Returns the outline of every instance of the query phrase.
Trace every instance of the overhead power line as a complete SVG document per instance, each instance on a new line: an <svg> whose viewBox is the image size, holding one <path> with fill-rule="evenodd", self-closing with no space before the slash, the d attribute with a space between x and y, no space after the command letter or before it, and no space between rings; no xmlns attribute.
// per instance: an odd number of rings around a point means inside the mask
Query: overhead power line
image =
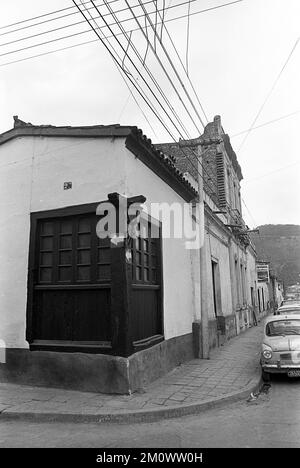
<svg viewBox="0 0 300 468"><path fill-rule="evenodd" d="M259 117L266 104L273 92L282 74L289 62L299 42L300 38L299 36L292 48L288 55L288 56L276 78L271 87L257 113L253 121L242 142L238 149L239 152L244 145L248 137Z"/></svg>
<svg viewBox="0 0 300 468"><path fill-rule="evenodd" d="M132 78L131 74L126 73L126 78L130 80L132 84L146 103L150 108L151 110L159 120L160 122L171 137L173 141L177 142L177 140L172 133L166 126L164 120L160 119L156 111L151 104L144 94L141 90L137 88L137 84ZM103 39L98 33L97 30L86 17L83 12L80 8L76 3L75 0L72 0L73 2L81 13L86 19L86 20L90 25L93 30L96 34L100 41L101 41L112 57L115 63L117 64L121 71L123 70L122 66L116 57L107 44ZM192 160L191 159L191 164L193 164L197 171L197 169ZM93 3L93 0L91 0L91 3ZM189 158L188 154L186 158Z"/></svg>
<svg viewBox="0 0 300 468"><path fill-rule="evenodd" d="M146 64L143 58L138 51L134 44L131 40L131 33L129 36L121 24L116 15L106 1L104 0L104 4L106 5L115 21L118 25L122 34L127 39L127 45L123 61L127 56L131 60L129 56L129 46L133 50L136 56L140 62L158 91L175 117L180 126L186 131L185 127L182 121L173 107L152 73ZM139 73L141 77L141 73L139 72ZM167 71L166 74L168 76ZM175 90L177 92L176 87ZM185 110L187 110L185 106Z"/></svg>
<svg viewBox="0 0 300 468"><path fill-rule="evenodd" d="M188 154L184 153L185 157L189 160L191 164L196 170L198 173L198 168L196 167L194 163L191 159ZM210 175L205 168L202 163L200 163L203 169L204 174L205 172L210 178ZM192 151L193 155L194 155L196 160L199 160L197 155L193 149ZM215 194L217 193L218 189L217 185L215 183L211 183L215 188L216 190ZM155 34L157 31L155 27L153 28L153 24L152 23L152 27ZM173 137L174 142L177 142L177 140ZM180 136L183 137L182 133L180 133ZM147 42L148 40L148 36L146 36ZM190 136L188 135L187 136L190 140ZM229 210L231 213L231 210L229 206ZM154 51L155 53L157 52L155 51ZM210 189L212 188L210 187L209 187ZM146 13L145 14L146 16Z"/></svg>
<svg viewBox="0 0 300 468"><path fill-rule="evenodd" d="M7 25L1 26L0 25L0 30L3 29L4 29L17 25L32 21L36 19L42 18L45 17L58 13L69 10L74 10L75 8L75 6L71 6L69 7L65 7L65 8L53 11L43 14L33 17L18 21ZM120 0L110 0L110 3L114 3ZM71 13L72 15L74 14L78 14L78 11L73 12L75 13ZM86 4L90 2L88 1L83 3ZM53 18L56 19L58 18Z"/></svg>
<svg viewBox="0 0 300 468"><path fill-rule="evenodd" d="M159 106L169 119L176 130L180 135L180 129L173 119L172 120L167 112L165 107L159 98L157 94L151 87L139 69L134 61L128 53L128 51L123 45L120 41L115 35L114 32L108 24L104 17L101 14L97 6L94 7L100 15L106 26L108 26L110 33L114 35L118 45L121 49L122 53L126 55L128 60L134 68L134 69L142 80L146 87L150 92ZM165 101L167 105L173 113L179 125L184 126L175 112L170 105L168 100L161 89L156 82L148 68L146 68L148 74L151 80L155 85L162 97ZM142 58L135 47L131 41L131 46L140 62L143 63L143 59ZM124 36L124 32L124 31L121 26L121 31ZM95 5L94 1L91 0L91 4ZM189 112L187 108L185 106L185 111ZM128 36L126 37L126 31L125 33L125 37L129 40ZM115 20L118 19L114 16ZM98 23L95 21L96 25Z"/></svg>
<svg viewBox="0 0 300 468"><path fill-rule="evenodd" d="M29 49L44 45L61 40L66 39L88 33L90 33L90 29L81 31L57 38L40 43L31 45L18 49L1 54L0 53L0 57L20 52ZM77 26L86 22L80 20L80 22L74 23L56 28L52 30L45 31L31 36L27 36L24 38L18 39L9 43L0 44L0 46L4 46L8 45L13 42L19 42L23 40L31 39L35 37L71 27L75 25ZM178 4L168 7L171 8L177 8L187 3L187 0ZM132 21L131 17L121 20L124 22ZM108 16L108 14L104 14L98 16L93 19L98 19L104 16ZM114 22L107 25L108 26L113 26L117 23ZM119 10L119 12L126 10L129 8L124 8L126 9ZM194 2L199 0L190 0ZM143 14L138 17L144 17ZM149 13L153 15L153 12ZM134 7L139 6L138 4Z"/></svg>
<svg viewBox="0 0 300 468"><path fill-rule="evenodd" d="M151 110L156 116L160 122L164 127L168 134L172 135L172 133L158 113L156 112L148 98L147 98L138 84L136 80L134 80L130 72L126 71L126 70L122 64L121 58L117 52L108 40L107 44L107 37L102 38L96 30L101 30L97 24L97 22L93 20L96 24L96 28L94 27L77 4L76 4L75 0L72 0L82 15L90 26L113 59L114 62L118 67L120 71L125 73L126 77L131 83L137 91L138 93L150 108ZM142 77L144 82L147 84L144 78ZM109 45L111 46L113 50L110 49Z"/></svg>
<svg viewBox="0 0 300 468"><path fill-rule="evenodd" d="M297 111L287 114L272 120L268 121L256 126L252 127L251 131L258 129L276 122L287 118L300 113L300 110L297 110ZM250 129L246 129L246 130L239 132L230 136L230 138L234 138L240 135L247 133L249 130Z"/></svg>
<svg viewBox="0 0 300 468"><path fill-rule="evenodd" d="M237 0L239 1L231 2L226 4L218 5L218 6L192 13L195 14L204 13L204 12L212 10L223 7L229 5L237 3L239 3L244 0ZM146 97L142 94L144 93L140 93L141 97L143 97L148 106L149 104L151 108L151 103L148 102L150 101L144 98ZM126 73L124 69L124 65L123 67L121 63L121 65L120 69L124 71L126 74L126 78L129 79L128 72ZM181 15L183 16L177 18L173 18L167 21L172 21L180 18L188 16L186 15ZM155 37L157 37L157 21L155 24ZM152 108L157 117L157 113L153 107ZM132 82L132 83L136 88L136 83ZM177 139L175 140L173 135L172 139L175 141L177 141ZM164 24L164 20L160 23L163 25ZM95 5L95 3L93 2L91 2L93 5ZM179 5L175 5L172 7L176 7ZM112 37L116 37L114 33ZM168 133L172 136L169 130ZM84 2L86 3L85 4L90 3L90 2ZM105 40L107 40L107 36L106 35ZM83 6L84 4L83 2L82 2L81 3ZM127 51L125 49L125 55ZM139 89L139 92L141 92L141 89ZM190 159L188 156L186 157L189 159ZM77 8L79 7L76 4ZM100 29L98 26L97 29ZM85 21L87 20L85 17ZM109 26L107 23L107 27ZM73 47L76 46L74 44ZM140 2L139 2L140 4L142 3ZM189 0L192 1L194 0ZM111 3L113 2L108 2ZM188 2L183 2L186 3ZM68 46L71 47L72 47L72 46Z"/></svg>
<svg viewBox="0 0 300 468"><path fill-rule="evenodd" d="M276 173L281 172L287 169L296 165L300 164L300 162L299 160L292 163L281 167L275 170L271 171L253 179L248 180L244 182L244 184L248 184L263 178L267 177Z"/></svg>
<svg viewBox="0 0 300 468"><path fill-rule="evenodd" d="M196 91L194 86L181 58L177 48L170 34L166 25L164 25L167 35L179 61L184 72L192 89L198 103L205 117L206 121L207 122L208 122L208 118L206 113ZM161 17L160 12L159 14L163 24L164 20L164 17ZM161 35L161 39L162 41L162 37Z"/></svg>
<svg viewBox="0 0 300 468"><path fill-rule="evenodd" d="M81 20L76 22L61 26L54 29L47 30L33 35L26 36L22 38L1 44L0 45L3 46L16 42L33 38L35 37L71 27L80 25L81 24L85 24L85 20ZM36 23L32 25L30 25L10 31L5 32L0 34L1 36L21 31L22 30L34 27L48 22L55 21L60 19L75 14L71 13L69 14L49 19L45 21ZM174 5L168 8L177 8L184 5L188 3L188 0ZM117 9L115 13L119 13L121 12L128 11L128 7ZM152 3L153 0L149 0L144 2L145 5ZM90 6L90 8L86 7L86 11L92 10L95 8ZM136 9L140 5L136 4L131 7ZM150 13L158 13L158 8L155 11ZM189 0L191 2L195 2L200 0ZM89 2L84 3L83 5L90 4L90 0ZM96 7L103 7L103 4L99 5ZM103 16L108 16L108 14L103 14ZM96 17L100 19L100 16ZM129 21L126 19L123 21ZM109 2L110 4L114 2ZM120 1L116 0L114 1ZM75 13L78 14L78 12Z"/></svg>
<svg viewBox="0 0 300 468"><path fill-rule="evenodd" d="M254 226L257 226L257 224L254 218L245 202L243 198L241 198L242 202L243 203L245 207L248 212L249 216L250 216L254 224Z"/></svg>
<svg viewBox="0 0 300 468"><path fill-rule="evenodd" d="M140 0L138 0L144 12L153 31L155 36L158 40L163 51L168 61L171 66L173 71L192 107L200 121L203 128L206 127L201 117L196 108L194 103L186 89L179 74L177 69L171 59L161 39L157 33L157 31L154 27L150 17L147 11ZM154 53L159 63L163 66L159 57L157 53L153 48L152 44L149 41L148 37L146 36L142 27L129 5L128 0L125 1L129 8L141 31L148 42L150 47ZM197 129L199 134L201 133L199 129ZM172 84L173 86L173 81Z"/></svg>
<svg viewBox="0 0 300 468"><path fill-rule="evenodd" d="M181 126L184 130L187 137L188 138L190 138L190 136L186 131L181 121L180 120L174 112L174 110L170 105L165 95L162 94L162 96L167 103L172 113L173 114L174 114L177 120ZM175 127L181 137L184 138L183 134L181 133L180 128L179 130L176 124ZM166 113L172 124L174 127L174 122L172 118ZM177 141L171 133L169 131L169 133L171 137L175 142ZM155 80L153 80L153 76L148 72L153 82L155 82ZM127 36L127 40L129 40L128 35ZM196 168L191 160L193 166ZM188 155L185 156L189 159ZM141 62L141 57L139 57L139 58ZM91 4L92 3L94 2L91 0ZM126 48L126 52L127 54L127 50ZM203 168L205 172L205 168ZM115 15L114 18L116 19ZM126 37L126 32L125 35Z"/></svg>
<svg viewBox="0 0 300 468"><path fill-rule="evenodd" d="M9 65L25 61L58 52L74 48L80 46L99 41L96 39L92 40L86 41L76 44L71 45L34 55L0 64L0 67ZM64 36L33 45L25 47L21 49L12 51L7 54L8 55L27 50L52 43L62 40L88 33L91 31L87 30L73 34ZM190 13L190 16L197 15L228 6L245 1L243 0L239 0L227 3L213 7L205 9ZM186 14L164 20L164 24L182 19L187 18ZM132 30L135 31L140 30L137 28ZM127 21L126 19L122 21ZM188 2L184 2L184 4Z"/></svg>
<svg viewBox="0 0 300 468"><path fill-rule="evenodd" d="M190 160L191 164L195 167L197 172L199 172L194 163L190 158L188 154L184 155ZM171 137L176 143L177 141L169 130L167 130ZM93 30L97 33L95 29L88 20L87 17L86 19L91 26ZM155 110L152 105L151 109L157 117L157 114ZM122 49L125 54L128 52L126 48L126 51L122 45L121 47ZM149 105L149 100L147 100L142 96L146 103ZM201 165L207 174L207 172L205 169L202 164ZM130 75L126 74L126 76L128 79ZM110 52L114 59L115 59L114 55ZM86 17L85 16L81 10L80 10L84 17ZM148 85L142 76L144 82ZM174 125L174 122L170 119L173 125ZM91 0L91 3L94 4L93 0ZM165 128L164 122L161 121ZM194 154L198 160L196 153L195 155L195 151ZM76 4L77 3L73 0L74 4ZM100 36L97 34L100 39L102 40ZM178 132L178 128L176 126L176 128ZM180 134L182 138L182 134L180 132ZM136 87L134 82L133 85ZM77 5L78 9L80 8ZM106 22L105 20L104 18L104 22ZM120 67L121 69L122 71L122 67ZM98 11L97 7L96 10ZM97 24L96 20L95 23ZM202 174L201 177L203 178ZM218 190L217 186L216 187Z"/></svg>
<svg viewBox="0 0 300 468"><path fill-rule="evenodd" d="M190 112L185 105L183 99L182 99L174 82L166 70L166 68L158 55L156 48L152 45L141 24L137 18L134 12L130 6L127 0L125 1L132 15L140 29L146 41L153 53L169 81L175 92L179 98L186 111L188 115L191 119L195 127L199 134L201 133L192 116ZM193 108L204 129L204 124L199 114L196 109L194 104L185 87L179 75L177 70L169 56L157 32L156 28L151 20L147 11L140 0L138 0L151 27L154 33L154 36L158 41L167 58L170 65L174 73L185 93L185 94Z"/></svg>
<svg viewBox="0 0 300 468"><path fill-rule="evenodd" d="M186 48L186 70L188 76L189 74L188 60L189 56L189 41L190 23L190 10L191 4L189 0L188 4L188 8L187 29Z"/></svg>

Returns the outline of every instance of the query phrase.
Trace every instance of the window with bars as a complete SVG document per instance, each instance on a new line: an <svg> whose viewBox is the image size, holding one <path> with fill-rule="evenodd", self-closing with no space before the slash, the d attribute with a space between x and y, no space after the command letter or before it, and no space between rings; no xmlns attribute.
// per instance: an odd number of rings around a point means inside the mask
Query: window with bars
<svg viewBox="0 0 300 468"><path fill-rule="evenodd" d="M68 284L93 283L109 281L111 276L110 265L110 239L99 239L96 233L96 225L97 219L95 215L85 215L83 216L75 216L39 221L38 234L38 283L43 284Z"/></svg>

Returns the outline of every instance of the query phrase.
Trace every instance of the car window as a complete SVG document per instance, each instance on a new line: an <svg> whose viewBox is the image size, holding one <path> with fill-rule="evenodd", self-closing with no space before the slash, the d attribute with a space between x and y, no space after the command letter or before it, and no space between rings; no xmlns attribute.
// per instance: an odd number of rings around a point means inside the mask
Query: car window
<svg viewBox="0 0 300 468"><path fill-rule="evenodd" d="M295 319L293 320L283 320L273 321L267 324L266 327L266 335L269 336L290 335L300 335L300 321L299 319Z"/></svg>

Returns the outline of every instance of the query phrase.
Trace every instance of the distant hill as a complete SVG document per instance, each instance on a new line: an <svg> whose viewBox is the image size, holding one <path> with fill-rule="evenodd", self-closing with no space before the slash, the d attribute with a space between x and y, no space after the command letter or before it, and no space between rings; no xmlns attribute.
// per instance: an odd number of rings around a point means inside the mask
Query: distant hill
<svg viewBox="0 0 300 468"><path fill-rule="evenodd" d="M259 227L260 234L251 233L251 238L255 245L258 255L258 260L270 261L273 270L279 278L283 280L285 286L291 285L300 282L300 225L275 225L269 224L260 226Z"/></svg>

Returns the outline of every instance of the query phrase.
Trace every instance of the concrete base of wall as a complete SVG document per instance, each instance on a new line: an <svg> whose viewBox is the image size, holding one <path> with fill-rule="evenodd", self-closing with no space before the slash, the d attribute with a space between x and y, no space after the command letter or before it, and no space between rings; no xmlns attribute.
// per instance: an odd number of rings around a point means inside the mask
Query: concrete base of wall
<svg viewBox="0 0 300 468"><path fill-rule="evenodd" d="M131 391L135 391L144 387L149 383L164 375L175 367L185 362L194 358L193 339L192 333L190 334L184 335L164 341L152 347L134 354L128 358L129 364L129 374L131 389Z"/></svg>
<svg viewBox="0 0 300 468"><path fill-rule="evenodd" d="M229 339L237 335L236 328L236 319L235 314L226 317L220 316L209 320L208 326L209 340L209 348L212 349L218 347L222 345ZM201 320L193 323L194 353L195 358L201 358Z"/></svg>
<svg viewBox="0 0 300 468"><path fill-rule="evenodd" d="M228 340L233 337L237 335L236 328L236 318L234 314L227 316L219 316L209 321L209 344L211 349L217 347L221 346Z"/></svg>
<svg viewBox="0 0 300 468"><path fill-rule="evenodd" d="M162 342L150 348L136 353L128 358L99 354L52 352L48 351L30 351L26 349L6 349L5 363L0 363L0 381L13 382L21 384L62 388L91 392L123 394L128 394L135 391L161 376L179 364L194 357L192 334L188 334Z"/></svg>
<svg viewBox="0 0 300 468"><path fill-rule="evenodd" d="M216 319L212 319L214 320L209 320L209 348L211 349L216 347L219 346L219 337L217 321Z"/></svg>

